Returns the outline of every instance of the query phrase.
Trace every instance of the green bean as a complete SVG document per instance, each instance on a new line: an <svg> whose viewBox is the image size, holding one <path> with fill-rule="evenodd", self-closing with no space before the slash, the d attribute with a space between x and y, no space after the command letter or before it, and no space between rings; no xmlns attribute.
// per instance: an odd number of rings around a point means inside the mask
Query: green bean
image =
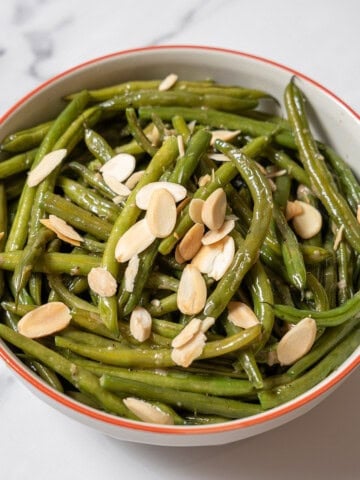
<svg viewBox="0 0 360 480"><path fill-rule="evenodd" d="M291 281L292 285L302 291L306 285L306 270L304 260L296 236L288 224L282 211L275 207L273 213L277 228L281 236L281 251L285 267L287 270L289 278Z"/></svg>
<svg viewBox="0 0 360 480"><path fill-rule="evenodd" d="M50 368L63 377L82 392L95 398L106 411L130 418L134 418L134 416L125 406L119 397L105 390L100 386L98 378L83 368L76 366L58 353L31 339L25 337L13 331L4 325L0 324L0 337L24 351L26 353Z"/></svg>
<svg viewBox="0 0 360 480"><path fill-rule="evenodd" d="M97 313L98 311L97 307L69 292L63 283L60 276L52 275L48 275L47 277L49 284L51 288L56 294L61 301L71 308L76 308L84 310L91 312Z"/></svg>
<svg viewBox="0 0 360 480"><path fill-rule="evenodd" d="M258 395L261 405L264 409L268 409L286 402L309 390L325 378L348 358L358 346L360 342L360 330L358 327L344 339L329 353L310 370L302 376L296 379L291 382L271 390L259 392Z"/></svg>
<svg viewBox="0 0 360 480"><path fill-rule="evenodd" d="M177 142L174 137L170 137L163 145L154 156L149 164L140 180L129 196L123 209L113 227L104 252L101 266L105 268L116 278L119 272L119 266L115 258L115 248L119 239L136 221L140 213L140 209L135 205L135 198L138 191L145 185L158 179L161 175L174 161L178 153ZM103 321L109 328L115 332L117 331L117 301L115 296L111 297L101 297L99 303L100 314Z"/></svg>
<svg viewBox="0 0 360 480"><path fill-rule="evenodd" d="M54 121L49 121L27 129L19 131L13 134L8 135L1 143L1 150L8 152L14 153L23 152L34 148L40 145L45 136L48 132Z"/></svg>
<svg viewBox="0 0 360 480"><path fill-rule="evenodd" d="M79 173L86 183L92 187L100 193L105 197L111 200L115 197L115 193L108 187L102 179L101 175L97 171L96 174L83 165L75 161L70 163L66 166L77 173Z"/></svg>
<svg viewBox="0 0 360 480"><path fill-rule="evenodd" d="M104 138L100 134L89 128L85 129L84 139L87 146L90 152L103 164L111 159L114 155L114 151Z"/></svg>
<svg viewBox="0 0 360 480"><path fill-rule="evenodd" d="M291 177L288 175L283 175L276 177L275 182L276 189L273 195L274 203L283 213L286 207L287 202L290 196L291 186Z"/></svg>
<svg viewBox="0 0 360 480"><path fill-rule="evenodd" d="M152 157L154 156L158 149L154 146L152 144L147 137L142 129L140 124L137 118L134 108L126 108L126 116L131 133L136 141L141 147L147 153Z"/></svg>
<svg viewBox="0 0 360 480"><path fill-rule="evenodd" d="M267 153L270 160L273 163L280 169L286 169L288 175L293 178L299 183L310 187L310 182L305 170L283 151L279 151L269 148Z"/></svg>
<svg viewBox="0 0 360 480"><path fill-rule="evenodd" d="M160 317L167 314L172 312L177 311L177 295L178 294L174 293L158 301L158 304L152 303L151 304L146 306L147 309L152 316Z"/></svg>
<svg viewBox="0 0 360 480"><path fill-rule="evenodd" d="M175 292L177 292L179 284L179 280L175 278L168 275L157 272L152 272L149 276L146 283L146 288L157 290L169 290Z"/></svg>
<svg viewBox="0 0 360 480"><path fill-rule="evenodd" d="M343 304L352 297L353 293L350 271L349 267L351 254L349 247L346 241L341 241L339 246L336 252L337 263L338 269L338 281L337 285L338 293L338 304Z"/></svg>
<svg viewBox="0 0 360 480"><path fill-rule="evenodd" d="M177 134L182 136L185 145L186 145L191 135L191 133L187 124L183 118L182 116L177 115L172 118L172 124Z"/></svg>
<svg viewBox="0 0 360 480"><path fill-rule="evenodd" d="M45 366L40 362L34 359L27 357L22 358L25 364L29 366L29 368L39 375L46 383L56 390L62 393L65 392L62 385L55 372L51 369Z"/></svg>
<svg viewBox="0 0 360 480"><path fill-rule="evenodd" d="M346 301L344 304L329 310L323 311L321 312L309 310L297 309L293 307L281 305L274 305L274 312L277 317L288 322L297 323L304 317L313 317L318 326L330 327L339 325L347 321L354 316L358 316L360 303L360 291L355 293L353 297Z"/></svg>
<svg viewBox="0 0 360 480"><path fill-rule="evenodd" d="M311 291L313 295L315 307L315 310L320 311L324 311L330 309L329 301L325 290L321 283L318 280L311 272L307 272L306 277L306 282L307 286Z"/></svg>
<svg viewBox="0 0 360 480"><path fill-rule="evenodd" d="M288 114L294 133L295 141L299 149L300 157L305 169L309 176L312 189L325 207L330 217L339 225L344 225L344 232L347 239L356 252L360 253L360 226L345 200L337 189L327 168L323 158L318 149L317 145L310 132L308 123L305 112L303 97L301 92L292 80L288 85L285 91L285 103Z"/></svg>
<svg viewBox="0 0 360 480"><path fill-rule="evenodd" d="M42 276L40 272L32 272L28 283L29 292L35 303L40 306L42 303Z"/></svg>
<svg viewBox="0 0 360 480"><path fill-rule="evenodd" d="M19 154L1 162L0 163L0 179L5 179L11 176L28 170L31 166L35 158L38 149L34 149L27 152Z"/></svg>
<svg viewBox="0 0 360 480"><path fill-rule="evenodd" d="M5 246L7 234L7 226L8 222L7 213L7 202L4 183L0 183L0 230L1 234L0 243L0 252L3 252ZM4 273L0 270L0 298L2 298L4 294L5 290L5 282Z"/></svg>
<svg viewBox="0 0 360 480"><path fill-rule="evenodd" d="M150 386L140 382L108 375L103 375L100 379L100 385L110 391L139 396L148 400L159 401L164 402L173 406L194 412L219 415L229 418L240 418L245 416L257 414L262 411L260 407L254 404L239 401L230 399L190 392L185 392L169 388L152 385Z"/></svg>

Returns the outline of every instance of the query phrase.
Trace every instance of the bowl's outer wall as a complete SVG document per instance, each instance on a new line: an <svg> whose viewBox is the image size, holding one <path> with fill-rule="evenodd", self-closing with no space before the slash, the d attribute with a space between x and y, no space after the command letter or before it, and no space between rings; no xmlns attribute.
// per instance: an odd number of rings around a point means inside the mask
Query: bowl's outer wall
<svg viewBox="0 0 360 480"><path fill-rule="evenodd" d="M256 88L265 90L277 98L281 104L277 112L285 114L282 101L284 89L294 72L271 62L244 54L216 49L196 47L164 47L122 52L77 67L51 80L32 92L11 109L0 121L0 140L10 133L54 117L65 104L61 99L68 94L86 88L96 88L136 79L147 79L162 78L173 72L179 75L180 79L197 79L212 78L219 82ZM126 422L121 426L121 420L84 408L76 408L76 403L61 395L49 393L49 387L36 377L32 383L27 382L31 374L1 341L0 353L8 362L11 355L11 366L32 391L54 407L71 417L116 438L151 444L179 446L221 444L245 438L265 431L280 425L304 413L321 401L359 362L360 348L340 367L342 374L335 372L308 393L289 403L288 408L278 407L262 421L258 419L232 422L223 427L193 429L193 434L187 429L177 429L177 433L149 425L143 427ZM338 99L313 82L299 74L296 80L307 98L312 129L318 138L332 145L348 162L356 172L360 174L358 160L360 149L360 118Z"/></svg>

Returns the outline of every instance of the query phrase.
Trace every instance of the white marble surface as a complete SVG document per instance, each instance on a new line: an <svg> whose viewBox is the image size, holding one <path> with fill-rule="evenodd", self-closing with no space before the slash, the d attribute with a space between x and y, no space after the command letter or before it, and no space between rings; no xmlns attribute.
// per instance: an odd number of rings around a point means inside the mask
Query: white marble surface
<svg viewBox="0 0 360 480"><path fill-rule="evenodd" d="M0 115L25 93L53 75L88 59L118 50L157 44L198 44L225 47L257 54L291 66L318 81L338 95L356 110L360 111L359 0L292 0L255 0L251 2L231 0L134 1L124 0L3 0L1 4L0 25ZM0 362L0 477L7 480L96 478L169 479L239 479L256 480L264 478L301 480L305 478L354 480L359 478L359 444L360 422L358 403L360 396L360 371L356 372L330 397L308 414L272 432L227 446L189 449L153 447L130 444L107 438L61 415L35 398L13 377L4 364Z"/></svg>

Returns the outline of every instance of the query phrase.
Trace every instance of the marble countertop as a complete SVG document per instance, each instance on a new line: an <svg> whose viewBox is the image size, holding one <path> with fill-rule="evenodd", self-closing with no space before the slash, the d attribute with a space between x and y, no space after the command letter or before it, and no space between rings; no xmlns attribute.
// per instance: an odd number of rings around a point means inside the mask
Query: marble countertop
<svg viewBox="0 0 360 480"><path fill-rule="evenodd" d="M83 61L112 52L140 46L167 44L199 44L236 49L265 57L287 65L323 84L356 110L360 112L360 60L358 49L360 38L359 28L360 4L357 0L338 2L330 0L280 0L247 2L239 0L176 0L172 1L86 0L4 0L1 5L0 28L0 116L17 100L30 90L52 76ZM168 448L131 444L110 439L64 416L41 402L16 380L4 364L0 361L0 476L7 480L84 478L88 480L119 477L137 479L237 479L256 480L266 478L301 480L305 478L355 480L358 476L360 417L358 411L358 400L360 396L360 371L356 372L334 393L309 413L276 430L230 445L202 448Z"/></svg>

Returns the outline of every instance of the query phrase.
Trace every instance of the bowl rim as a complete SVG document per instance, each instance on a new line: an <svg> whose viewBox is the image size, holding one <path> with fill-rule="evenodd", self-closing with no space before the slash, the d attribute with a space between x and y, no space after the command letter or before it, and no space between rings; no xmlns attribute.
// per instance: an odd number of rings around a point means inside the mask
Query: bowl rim
<svg viewBox="0 0 360 480"><path fill-rule="evenodd" d="M23 364L12 356L10 349L1 345L1 340L0 347L0 357L23 379L46 396L77 414L118 427L158 434L195 435L217 434L253 427L273 421L294 411L323 395L348 376L360 363L360 355L354 355L356 351L352 354L351 359L345 368L339 368L328 377L304 394L284 404L277 407L253 416L212 425L194 426L178 426L160 425L130 420L107 413L82 404L55 390L34 374ZM238 56L275 67L302 79L316 87L345 108L351 115L360 121L360 115L338 96L318 82L296 70L273 60L253 54L231 49L209 46L181 44L142 47L123 50L100 56L81 63L63 71L43 82L22 97L0 117L0 125L28 100L41 90L72 73L102 61L131 54L143 53L157 51L182 49L223 53Z"/></svg>

